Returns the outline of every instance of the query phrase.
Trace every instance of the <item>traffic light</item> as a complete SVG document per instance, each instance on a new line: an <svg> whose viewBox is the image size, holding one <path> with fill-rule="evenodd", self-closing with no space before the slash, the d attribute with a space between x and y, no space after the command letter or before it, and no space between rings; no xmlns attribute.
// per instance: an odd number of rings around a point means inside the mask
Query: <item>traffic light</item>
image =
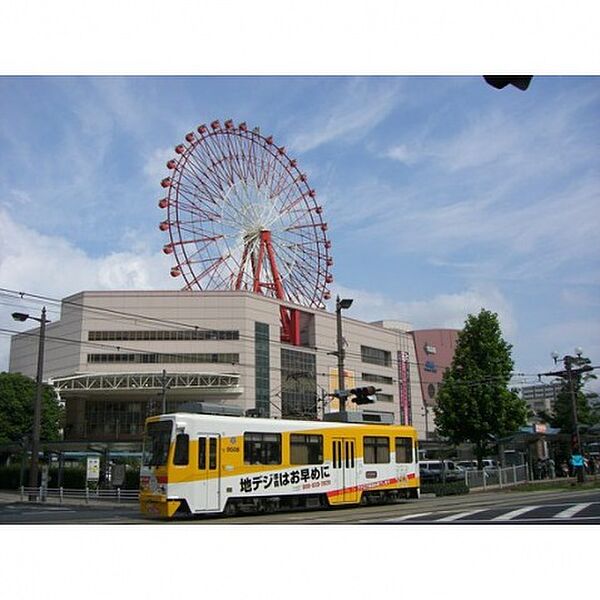
<svg viewBox="0 0 600 600"><path fill-rule="evenodd" d="M376 391L381 391L373 386L368 386L366 387L362 387L349 390L350 394L355 396L354 403L359 405L366 404L374 403L376 400Z"/></svg>
<svg viewBox="0 0 600 600"><path fill-rule="evenodd" d="M508 76L484 76L485 81L494 88L498 89L502 89L508 85L512 85L523 91L527 90L533 76L524 76L510 75Z"/></svg>

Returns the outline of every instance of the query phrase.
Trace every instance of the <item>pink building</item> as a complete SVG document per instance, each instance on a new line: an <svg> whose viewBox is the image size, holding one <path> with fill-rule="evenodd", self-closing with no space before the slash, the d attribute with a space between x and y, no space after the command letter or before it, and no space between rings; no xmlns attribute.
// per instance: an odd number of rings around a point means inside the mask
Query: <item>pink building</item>
<svg viewBox="0 0 600 600"><path fill-rule="evenodd" d="M426 437L430 437L428 433L434 430L433 414L431 409L435 406L438 389L446 369L450 367L456 346L459 331L454 329L427 329L410 332L414 339L422 396L424 404L423 408L425 420Z"/></svg>

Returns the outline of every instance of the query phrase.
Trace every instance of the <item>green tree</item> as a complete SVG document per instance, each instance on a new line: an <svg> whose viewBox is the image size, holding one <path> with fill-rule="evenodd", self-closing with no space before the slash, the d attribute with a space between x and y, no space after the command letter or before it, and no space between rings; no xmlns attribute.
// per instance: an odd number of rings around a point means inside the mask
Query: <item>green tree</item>
<svg viewBox="0 0 600 600"><path fill-rule="evenodd" d="M480 468L494 438L506 435L525 424L527 411L525 403L508 388L513 368L511 353L512 346L503 339L497 315L483 308L478 315L468 315L464 328L459 334L455 353L451 366L444 375L434 410L436 426L440 435L457 445L465 442L472 443Z"/></svg>
<svg viewBox="0 0 600 600"><path fill-rule="evenodd" d="M33 410L36 392L36 381L19 373L0 372L0 443L21 442L24 435L31 436L33 420ZM60 430L63 424L64 410L60 404L54 390L51 386L44 384L42 395L42 409L40 439L44 441L56 441L60 439Z"/></svg>

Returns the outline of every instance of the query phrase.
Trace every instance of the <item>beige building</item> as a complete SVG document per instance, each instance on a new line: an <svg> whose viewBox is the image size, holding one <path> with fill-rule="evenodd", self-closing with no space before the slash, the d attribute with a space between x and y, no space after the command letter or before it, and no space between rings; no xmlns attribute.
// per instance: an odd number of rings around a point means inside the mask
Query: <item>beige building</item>
<svg viewBox="0 0 600 600"><path fill-rule="evenodd" d="M47 324L44 379L51 382L67 405L65 440L139 440L145 417L163 410L174 410L188 401L202 401L239 407L254 414L276 418L317 418L337 409L337 401L327 396L337 388L336 328L336 315L325 311L290 305L252 293L236 291L193 292L179 291L85 291L63 299L60 320ZM344 317L346 388L372 385L380 389L375 403L359 407L367 412L392 414L394 422L411 422L422 436L425 430L421 389L413 338L407 331L408 324L390 321L367 323ZM9 369L35 378L38 339L35 329L12 337ZM281 304L298 312L299 334L296 345L281 341ZM358 410L353 402L347 409Z"/></svg>
<svg viewBox="0 0 600 600"><path fill-rule="evenodd" d="M530 410L536 415L540 413L550 414L554 411L554 407L558 396L562 388L562 383L540 383L538 384L522 386L519 391L521 397L525 402Z"/></svg>

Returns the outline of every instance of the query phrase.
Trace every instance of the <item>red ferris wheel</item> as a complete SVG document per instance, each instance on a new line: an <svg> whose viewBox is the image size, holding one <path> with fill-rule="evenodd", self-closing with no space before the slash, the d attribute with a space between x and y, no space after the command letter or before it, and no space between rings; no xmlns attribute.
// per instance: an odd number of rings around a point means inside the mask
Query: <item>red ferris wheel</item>
<svg viewBox="0 0 600 600"><path fill-rule="evenodd" d="M176 158L169 160L167 166L171 174L160 182L167 195L159 201L159 206L167 211L166 218L160 224L160 229L168 233L169 241L162 250L174 256L176 263L171 270L172 277L183 277L186 290L246 290L307 307L322 308L331 295L327 287L333 280L330 269L333 263L330 253L331 243L327 238L327 225L305 174L300 171L295 160L289 158L284 148L276 145L271 136L263 137L257 128L250 130L244 122L236 126L231 119L222 124L217 119L208 126L203 124L185 136L185 142L175 148ZM294 343L298 334L298 318L295 310L282 307L282 338Z"/></svg>

